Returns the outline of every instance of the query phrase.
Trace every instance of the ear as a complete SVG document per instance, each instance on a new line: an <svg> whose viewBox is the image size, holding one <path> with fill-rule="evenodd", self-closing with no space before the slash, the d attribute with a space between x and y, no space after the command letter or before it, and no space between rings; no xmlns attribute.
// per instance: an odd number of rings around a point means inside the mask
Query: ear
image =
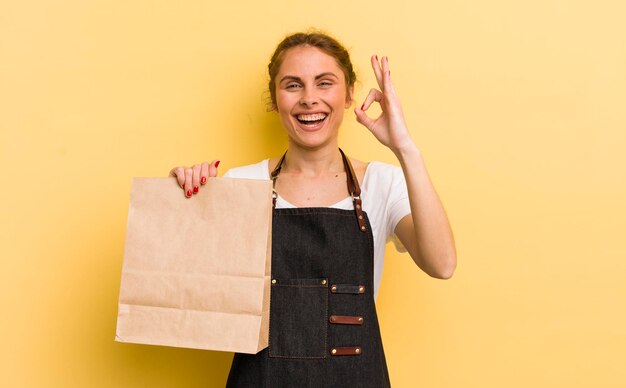
<svg viewBox="0 0 626 388"><path fill-rule="evenodd" d="M346 104L345 108L347 109L347 108L351 107L352 103L353 103L354 91L354 85L353 85L349 87L347 96L346 97Z"/></svg>

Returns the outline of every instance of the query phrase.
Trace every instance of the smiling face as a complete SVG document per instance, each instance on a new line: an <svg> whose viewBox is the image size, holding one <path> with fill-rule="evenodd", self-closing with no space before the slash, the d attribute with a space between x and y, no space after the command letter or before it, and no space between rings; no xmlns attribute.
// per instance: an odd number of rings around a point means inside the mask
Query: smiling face
<svg viewBox="0 0 626 388"><path fill-rule="evenodd" d="M276 107L289 138L290 144L309 149L316 149L331 144L337 144L338 130L343 119L344 110L351 105L352 92L348 93L344 74L334 57L317 48L309 46L296 46L284 52L280 69L275 79Z"/></svg>

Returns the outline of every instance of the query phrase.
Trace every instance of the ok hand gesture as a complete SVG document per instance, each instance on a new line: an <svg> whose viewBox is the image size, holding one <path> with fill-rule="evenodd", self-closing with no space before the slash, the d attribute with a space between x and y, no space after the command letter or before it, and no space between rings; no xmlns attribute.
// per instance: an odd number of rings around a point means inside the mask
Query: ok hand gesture
<svg viewBox="0 0 626 388"><path fill-rule="evenodd" d="M366 98L363 104L360 108L355 108L355 112L357 121L369 129L380 142L391 149L394 153L398 153L405 147L414 145L406 126L400 102L395 91L394 85L391 79L388 58L383 56L379 64L378 56L372 56L371 61L378 85L380 90L372 88ZM372 119L365 113L374 102L379 103L382 112L377 118Z"/></svg>

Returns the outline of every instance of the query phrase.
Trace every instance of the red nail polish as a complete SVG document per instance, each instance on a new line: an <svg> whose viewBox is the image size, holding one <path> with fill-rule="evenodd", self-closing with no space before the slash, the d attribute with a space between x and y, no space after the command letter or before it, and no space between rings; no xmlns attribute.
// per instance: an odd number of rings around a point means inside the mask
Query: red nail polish
<svg viewBox="0 0 626 388"><path fill-rule="evenodd" d="M194 186L193 192L196 193L198 193L199 187L198 186Z"/></svg>
<svg viewBox="0 0 626 388"><path fill-rule="evenodd" d="M205 184L206 182L206 177L202 177L201 180L201 184Z"/></svg>
<svg viewBox="0 0 626 388"><path fill-rule="evenodd" d="M378 61L378 57L376 54L375 57L376 61Z"/></svg>
<svg viewBox="0 0 626 388"><path fill-rule="evenodd" d="M191 197L192 195L192 191L191 190L187 190L187 197Z"/></svg>
<svg viewBox="0 0 626 388"><path fill-rule="evenodd" d="M217 168L219 166L220 162L219 160L215 162L215 167Z"/></svg>
<svg viewBox="0 0 626 388"><path fill-rule="evenodd" d="M361 107L361 110L365 109L364 108L364 103Z"/></svg>

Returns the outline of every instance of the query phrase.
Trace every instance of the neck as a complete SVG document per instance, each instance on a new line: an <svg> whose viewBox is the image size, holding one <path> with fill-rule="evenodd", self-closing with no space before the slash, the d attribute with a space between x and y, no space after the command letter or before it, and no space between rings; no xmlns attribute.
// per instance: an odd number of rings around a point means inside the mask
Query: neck
<svg viewBox="0 0 626 388"><path fill-rule="evenodd" d="M290 143L284 164L283 171L290 173L301 174L312 177L330 173L338 173L344 171L343 161L336 142L326 146L315 149L305 149Z"/></svg>

